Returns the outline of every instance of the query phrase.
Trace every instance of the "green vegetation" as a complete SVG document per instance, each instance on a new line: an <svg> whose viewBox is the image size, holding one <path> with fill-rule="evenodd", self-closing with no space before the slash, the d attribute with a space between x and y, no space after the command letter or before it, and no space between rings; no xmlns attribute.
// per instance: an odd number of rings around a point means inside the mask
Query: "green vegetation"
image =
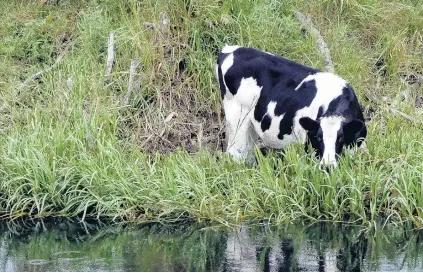
<svg viewBox="0 0 423 273"><path fill-rule="evenodd" d="M207 219L224 223L237 223L242 220L267 219L275 223L297 220L354 222L375 227L378 219L385 223L411 222L418 228L423 227L423 136L421 126L423 111L414 105L416 96L423 91L421 80L423 68L423 4L412 0L381 1L359 0L316 1L234 0L116 1L112 0L74 1L33 1L16 0L0 2L1 25L0 32L0 209L2 217L49 216L109 217L117 221L173 221L183 218ZM294 145L285 151L284 161L276 151L267 157L258 155L259 163L251 167L236 164L220 150L224 119L221 111L220 94L214 73L216 53L225 43L256 47L322 69L323 59L314 41L295 18L294 9L309 15L329 46L336 72L352 83L367 114L372 114L366 150L360 150L353 156L345 155L339 168L330 173L319 170L315 161L304 154L302 145ZM141 82L141 89L130 94L128 105L122 103L128 88L130 62L138 57L142 64L136 76ZM115 35L115 61L110 81L104 83L108 35L113 31ZM21 83L35 73L51 67L62 53L63 59L38 79L21 88ZM412 117L408 119L393 112L393 108ZM160 24L161 18L168 17L169 24ZM146 23L155 23L156 30L148 27Z"/></svg>

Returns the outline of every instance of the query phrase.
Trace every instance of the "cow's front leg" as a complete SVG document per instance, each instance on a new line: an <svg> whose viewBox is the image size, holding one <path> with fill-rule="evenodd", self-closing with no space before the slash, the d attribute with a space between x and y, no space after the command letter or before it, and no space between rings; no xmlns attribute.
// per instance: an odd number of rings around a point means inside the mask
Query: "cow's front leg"
<svg viewBox="0 0 423 273"><path fill-rule="evenodd" d="M254 154L253 149L258 137L251 122L250 118L252 111L252 107L247 107L242 105L234 99L231 100L224 98L224 109L227 122L227 130L228 144L226 152L232 155L235 160L239 162L246 162L250 164L254 163Z"/></svg>

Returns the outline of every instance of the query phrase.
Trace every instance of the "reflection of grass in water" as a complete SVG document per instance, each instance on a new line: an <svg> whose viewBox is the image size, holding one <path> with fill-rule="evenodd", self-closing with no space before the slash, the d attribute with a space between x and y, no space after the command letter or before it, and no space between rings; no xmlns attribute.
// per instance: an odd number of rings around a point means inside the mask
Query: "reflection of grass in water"
<svg viewBox="0 0 423 273"><path fill-rule="evenodd" d="M414 97L422 89L411 89L406 82L423 70L421 59L423 18L418 1L286 1L218 1L212 0L190 1L144 1L142 5L135 1L108 1L101 4L95 2L71 1L64 6L31 2L5 1L0 2L1 28L0 56L4 56L0 68L0 211L3 216L16 217L30 214L40 216L52 215L113 218L118 221L172 221L178 218L210 219L225 224L247 220L268 219L275 223L300 219L314 220L355 221L378 228L376 218L382 217L390 222L412 221L418 227L422 226L422 135L418 125L391 114L386 107L377 107L365 97L369 93L381 101L384 96L401 111L421 120L421 112L413 109ZM224 155L218 163L205 148L215 152L216 132L207 130L223 120L210 112L219 113L221 108L218 87L214 75L215 50L226 43L254 46L315 67L323 67L323 59L309 35L303 33L293 14L294 7L310 15L329 45L337 72L352 83L364 107L377 109L373 121L369 123L368 151L359 151L354 157L344 156L340 167L329 174L318 170L315 162L305 157L301 144L288 148L283 162L272 156L258 158L260 164L252 167L234 164ZM127 88L129 64L137 55L142 63L140 92L131 96L129 106L120 107ZM70 40L74 45L58 67L18 92L14 88L26 78L52 64ZM116 38L116 59L110 85L106 87L103 81L108 33L113 30ZM145 22L158 22L162 11L168 12L172 30L165 31L165 39L152 30L143 27ZM199 149L202 136L202 151L194 155L179 151L169 155L152 155L156 151L173 151L177 145ZM164 125L164 120L173 112L178 114ZM410 96L402 100L400 95L406 89ZM70 76L74 80L71 88L65 84Z"/></svg>
<svg viewBox="0 0 423 273"><path fill-rule="evenodd" d="M4 270L9 258L13 258L14 270L42 269L51 271L60 269L81 270L94 269L136 271L204 271L239 270L239 264L227 264L233 258L227 256L227 242L231 236L240 236L226 229L202 229L203 225L150 225L142 227L129 227L125 229L109 227L103 227L98 230L93 226L89 231L92 235L83 237L87 230L79 223L61 224L74 228L72 232L59 228L57 223L46 223L46 230L32 231L27 230L20 235L12 235L8 230L2 233L1 242L0 269ZM366 232L359 227L320 224L308 226L283 226L279 228L266 226L246 228L248 233L241 245L252 249L240 250L245 252L254 251L259 269L270 268L270 263L276 261L278 270L318 269L318 256L324 257L328 254L336 254L334 265L341 271L368 270L374 271L383 270L388 261L397 268L403 263L403 269L415 269L422 265L422 255L421 233L396 229L374 232ZM35 259L47 261L49 263L41 265L31 265L26 262ZM321 266L328 268L332 268L326 259ZM274 261L270 261L271 254L279 257Z"/></svg>
<svg viewBox="0 0 423 273"><path fill-rule="evenodd" d="M25 235L8 237L8 231L2 238L7 244L5 250L7 254L0 262L0 268L5 268L7 256L17 259L42 259L50 262L46 266L51 270L57 270L65 266L73 270L81 270L95 266L109 270L118 270L133 271L141 268L146 271L187 271L198 270L202 271L209 268L219 272L221 263L226 245L226 236L224 232L214 230L200 231L198 226L146 226L142 228L133 228L129 227L125 230L108 227L97 230L91 230L92 236L85 236L83 240L79 240L86 231L80 224L72 223L73 231L56 229L57 225L50 225L48 232L42 231L32 233L28 231ZM26 260L18 264L15 259L15 270L25 270ZM101 261L100 265L95 263Z"/></svg>

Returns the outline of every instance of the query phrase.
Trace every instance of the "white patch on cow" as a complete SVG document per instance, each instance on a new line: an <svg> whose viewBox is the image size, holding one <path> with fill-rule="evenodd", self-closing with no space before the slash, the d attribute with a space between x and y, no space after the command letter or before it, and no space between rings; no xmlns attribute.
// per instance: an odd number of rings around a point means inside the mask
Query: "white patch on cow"
<svg viewBox="0 0 423 273"><path fill-rule="evenodd" d="M276 56L272 53L266 52L264 52L272 56Z"/></svg>
<svg viewBox="0 0 423 273"><path fill-rule="evenodd" d="M335 145L337 138L337 133L341 126L342 122L344 118L340 116L331 116L329 117L325 117L321 119L320 124L323 134L324 151L321 162L326 165L330 165L337 166Z"/></svg>
<svg viewBox="0 0 423 273"><path fill-rule="evenodd" d="M262 137L263 141L267 146L278 149L285 148L286 146L286 139L285 139L281 141L278 137L280 130L280 123L284 116L284 114L281 115L273 118L272 117L271 123L269 129L264 132Z"/></svg>
<svg viewBox="0 0 423 273"><path fill-rule="evenodd" d="M290 141L289 137L282 140L278 138L278 136L280 132L280 123L283 118L285 114L281 114L279 117L275 113L277 102L273 101L272 101L268 104L267 109L267 113L268 115L271 119L271 123L269 129L264 132L263 133L262 138L264 143L268 146L279 149L284 148L290 143ZM260 127L260 132L261 130L261 125Z"/></svg>
<svg viewBox="0 0 423 273"><path fill-rule="evenodd" d="M262 88L261 86L258 86L257 81L252 77L248 77L250 78L242 78L240 84L240 85L235 96L235 99L241 103L241 105L242 105L253 108L259 99Z"/></svg>
<svg viewBox="0 0 423 273"><path fill-rule="evenodd" d="M293 125L292 134L290 134L294 137L292 138L292 142L297 142L304 143L306 140L307 131L300 125L299 120L300 118L305 117L309 117L313 119L317 117L319 105L317 108L313 106L313 101L311 106L310 104L310 107L305 107L301 109L297 110L297 111L293 119Z"/></svg>
<svg viewBox="0 0 423 273"><path fill-rule="evenodd" d="M234 62L234 58L233 54L229 54L224 60L221 65L222 75L224 76L226 74L230 67L232 67L232 66Z"/></svg>
<svg viewBox="0 0 423 273"><path fill-rule="evenodd" d="M236 161L241 162L246 161L250 163L254 160L253 148L258 137L251 124L251 107L241 105L235 98L229 99L225 96L223 102L227 125L228 146L226 151L233 156Z"/></svg>
<svg viewBox="0 0 423 273"><path fill-rule="evenodd" d="M323 111L326 111L330 102L337 98L338 96L342 95L342 91L344 87L348 84L348 82L336 75L331 73L325 72L320 72L315 74L307 76L295 89L297 92L303 84L303 83L314 80L316 85L317 92L315 97L309 107L314 109L318 111L319 107L323 105Z"/></svg>
<svg viewBox="0 0 423 273"><path fill-rule="evenodd" d="M278 138L280 131L280 123L284 117L285 113L278 116L275 113L275 109L278 102L272 101L267 105L267 114L271 119L270 127L265 131L263 132L261 128L261 122L257 121L252 117L253 124L258 135L265 145L272 148L281 149L287 147L291 143L296 141L296 140L294 135L285 135L282 140Z"/></svg>
<svg viewBox="0 0 423 273"><path fill-rule="evenodd" d="M253 149L258 136L253 127L252 120L254 120L254 108L260 95L262 87L258 86L257 81L251 77L249 78L242 78L239 87L235 96L225 96L223 103L227 122L228 143L227 152L233 156L238 161L246 161L251 163L254 160Z"/></svg>
<svg viewBox="0 0 423 273"><path fill-rule="evenodd" d="M221 52L227 54L232 53L239 48L240 48L240 46L234 45L225 45L222 50Z"/></svg>
<svg viewBox="0 0 423 273"><path fill-rule="evenodd" d="M271 118L275 118L275 110L277 103L278 102L272 101L268 104L267 108L267 112L270 117Z"/></svg>

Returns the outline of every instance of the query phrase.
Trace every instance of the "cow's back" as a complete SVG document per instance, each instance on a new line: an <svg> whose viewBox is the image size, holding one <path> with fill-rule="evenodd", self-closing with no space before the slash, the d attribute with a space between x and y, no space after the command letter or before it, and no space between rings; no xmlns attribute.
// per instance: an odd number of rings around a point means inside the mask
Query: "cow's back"
<svg viewBox="0 0 423 273"><path fill-rule="evenodd" d="M288 89L294 89L306 76L319 72L319 70L311 68L276 55L264 52L256 49L243 47L231 46L225 46L220 53L217 62L217 73L219 80L222 98L223 98L228 90L231 94L229 95L236 95L241 84L242 79L246 79L250 78L255 80L258 86L262 87L261 95L266 95L270 92L281 92Z"/></svg>

